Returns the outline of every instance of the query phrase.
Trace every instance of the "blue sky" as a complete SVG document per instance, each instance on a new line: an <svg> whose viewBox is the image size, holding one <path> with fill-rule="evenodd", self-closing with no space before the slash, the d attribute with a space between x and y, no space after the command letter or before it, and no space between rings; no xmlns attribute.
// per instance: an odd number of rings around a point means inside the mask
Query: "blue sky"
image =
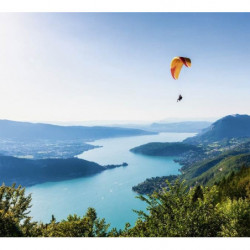
<svg viewBox="0 0 250 250"><path fill-rule="evenodd" d="M0 65L2 73L0 75L0 106L0 119L40 121L88 121L93 120L118 121L150 121L167 119L171 120L212 119L235 113L250 114L250 31L250 14L246 13L30 13L0 14L1 25L0 30ZM183 68L178 81L173 80L170 74L170 62L174 56L186 56L192 59L192 68ZM175 102L180 92L184 98L181 103Z"/></svg>

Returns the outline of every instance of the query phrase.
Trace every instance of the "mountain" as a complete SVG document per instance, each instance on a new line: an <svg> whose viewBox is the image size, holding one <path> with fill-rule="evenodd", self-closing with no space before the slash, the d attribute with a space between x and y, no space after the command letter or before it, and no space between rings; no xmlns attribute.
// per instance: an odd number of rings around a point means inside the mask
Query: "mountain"
<svg viewBox="0 0 250 250"><path fill-rule="evenodd" d="M62 126L54 125L39 123L21 122L6 120L0 120L0 139L8 139L14 140L29 141L45 139L52 140L70 140L81 139L87 141L113 137L132 136L141 135L154 134L154 132L150 132L138 129L125 128L115 127L111 127L95 126L91 127L85 126Z"/></svg>
<svg viewBox="0 0 250 250"><path fill-rule="evenodd" d="M166 123L158 122L160 123L144 124L120 124L119 123L119 127L129 128L140 129L148 131L157 132L165 132L184 133L196 133L200 132L205 128L209 127L211 124L211 122L205 121L186 121L184 122ZM114 125L114 126L118 126L118 125Z"/></svg>
<svg viewBox="0 0 250 250"><path fill-rule="evenodd" d="M203 121L186 121L188 122L169 123L152 123L148 129L146 130L157 132L173 132L194 133L201 132L203 129L209 127L211 124L211 122Z"/></svg>
<svg viewBox="0 0 250 250"><path fill-rule="evenodd" d="M239 138L250 137L250 116L248 115L241 115L238 114L234 115L229 115L218 120L211 125L196 136L191 138L186 138L188 139L184 140L185 143L198 144L203 143L201 144L206 144L218 141L231 139L232 138Z"/></svg>
<svg viewBox="0 0 250 250"><path fill-rule="evenodd" d="M51 181L58 181L77 178L92 175L108 169L128 165L125 163L118 165L112 165L102 166L96 163L77 158L61 159L46 159L38 160L22 159L9 156L0 156L0 183L5 183L6 185L10 185L15 182L17 185L28 186Z"/></svg>
<svg viewBox="0 0 250 250"><path fill-rule="evenodd" d="M197 163L187 168L181 168L182 175L174 175L158 177L149 178L142 182L132 188L132 190L140 194L151 194L155 191L160 191L162 188L167 186L166 181L172 182L176 180L176 179L185 180L185 182L189 187L198 185L211 186L221 181L228 176L233 173L238 173L243 168L250 169L250 149L248 149L248 153L241 154L240 151L229 151L222 154L212 159L208 159Z"/></svg>
<svg viewBox="0 0 250 250"><path fill-rule="evenodd" d="M220 119L196 136L188 138L179 144L175 143L151 143L140 146L131 150L136 153L140 153L154 155L167 155L178 156L175 161L179 162L182 167L180 168L181 175L175 177L173 176L167 176L156 178L152 178L145 181L134 187L133 190L139 193L151 193L155 190L158 190L165 186L165 181L170 179L173 181L176 177L186 181L189 186L202 185L208 185L210 186L220 181L232 173L240 171L243 167L248 168L250 167L250 116L246 115L230 115ZM185 145L196 146L196 148L189 148Z"/></svg>
<svg viewBox="0 0 250 250"><path fill-rule="evenodd" d="M188 172L182 176L182 178L188 180L187 182L190 186L194 186L198 183L202 185L206 185L210 186L217 182L221 181L223 178L227 177L230 173L234 172L238 172L242 167L250 168L250 155L249 153L247 154L243 154L232 156L228 156L224 158L222 157L218 157L217 159L206 162L207 163L200 164L193 169L192 170L193 176L190 176L190 173Z"/></svg>

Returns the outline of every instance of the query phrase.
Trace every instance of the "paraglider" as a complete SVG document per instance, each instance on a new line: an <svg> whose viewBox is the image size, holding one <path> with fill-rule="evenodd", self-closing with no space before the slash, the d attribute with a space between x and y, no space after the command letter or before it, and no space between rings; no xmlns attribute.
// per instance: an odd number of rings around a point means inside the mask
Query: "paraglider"
<svg viewBox="0 0 250 250"><path fill-rule="evenodd" d="M182 57L174 57L171 62L170 66L170 70L173 78L176 80L178 79L179 75L183 65L184 65L189 68L191 67L191 60L190 58ZM182 100L183 98L180 94L177 100L177 102Z"/></svg>

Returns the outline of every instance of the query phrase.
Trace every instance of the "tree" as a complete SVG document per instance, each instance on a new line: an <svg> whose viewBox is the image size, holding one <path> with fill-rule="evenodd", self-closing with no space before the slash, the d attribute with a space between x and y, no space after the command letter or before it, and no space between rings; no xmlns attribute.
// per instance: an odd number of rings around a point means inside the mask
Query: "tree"
<svg viewBox="0 0 250 250"><path fill-rule="evenodd" d="M25 189L20 186L16 188L14 183L11 187L6 186L3 184L0 188L0 236L29 236L34 227L35 223L31 223L31 218L28 214L30 213L29 208L32 206L30 205L31 199L31 195L25 196Z"/></svg>
<svg viewBox="0 0 250 250"><path fill-rule="evenodd" d="M198 185L195 189L192 200L194 202L198 200L198 198L202 199L203 201L203 193L202 189L200 185Z"/></svg>
<svg viewBox="0 0 250 250"><path fill-rule="evenodd" d="M109 224L106 224L105 220L97 218L96 210L92 208L88 208L86 214L82 217L75 215L68 215L67 220L63 220L60 222L56 222L54 215L49 224L43 224L39 225L42 232L42 236L49 237L100 237L104 237L108 236L108 232Z"/></svg>
<svg viewBox="0 0 250 250"><path fill-rule="evenodd" d="M223 223L221 232L219 232L219 236L230 237L250 237L250 204L248 199L244 199L240 198L239 200L232 200L228 198L226 201L221 204L220 208L219 208L226 219L224 225Z"/></svg>
<svg viewBox="0 0 250 250"><path fill-rule="evenodd" d="M218 195L218 188L215 186L208 188L199 187L188 191L188 187L184 185L184 182L177 181L172 185L168 183L168 188L166 188L160 193L155 193L147 197L139 196L140 199L148 204L148 213L144 213L143 211L137 211L139 218L137 221L135 226L122 235L124 236L141 237L204 237L227 236L249 236L250 215L249 211L250 207L249 201L241 199L232 201L228 197L227 201L221 202Z"/></svg>

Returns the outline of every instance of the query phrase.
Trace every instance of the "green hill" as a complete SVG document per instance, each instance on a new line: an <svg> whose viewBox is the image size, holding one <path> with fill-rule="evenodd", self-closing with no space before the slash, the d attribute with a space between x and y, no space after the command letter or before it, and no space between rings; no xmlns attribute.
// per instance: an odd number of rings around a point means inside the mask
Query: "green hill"
<svg viewBox="0 0 250 250"><path fill-rule="evenodd" d="M166 186L166 180L173 181L178 178L186 181L187 185L191 186L202 185L206 186L210 186L220 181L224 178L228 176L233 172L236 173L242 169L242 167L250 168L250 142L246 142L248 143L243 143L237 146L232 149L225 151L221 153L217 156L196 162L196 163L184 166L181 169L181 175L177 176L167 176L150 178L139 184L133 187L132 190L138 193L143 194L150 194L154 191L159 191L161 188Z"/></svg>
<svg viewBox="0 0 250 250"><path fill-rule="evenodd" d="M182 176L182 179L184 179L188 180L187 184L194 185L199 184L207 186L213 185L215 183L220 181L234 171L234 172L238 172L243 167L250 167L250 154L240 154L240 155L224 157L219 157L214 160L210 161L209 162L204 164L200 164L199 166L194 166L192 170L193 176L192 176L190 172L188 172ZM209 164L211 167L208 168ZM196 173L198 172L199 174Z"/></svg>
<svg viewBox="0 0 250 250"><path fill-rule="evenodd" d="M0 183L5 183L6 185L10 185L15 182L17 185L28 186L34 185L40 183L58 181L70 179L78 178L95 174L105 170L121 166L126 166L126 162L120 165L112 165L102 166L94 162L87 161L82 159L75 158L63 159L45 159L35 160L23 159L7 156L0 156Z"/></svg>
<svg viewBox="0 0 250 250"><path fill-rule="evenodd" d="M223 178L220 182L216 183L218 185L219 189L220 197L228 197L232 199L246 198L250 199L250 167L243 167L237 172L231 172L231 174L227 177L223 177Z"/></svg>
<svg viewBox="0 0 250 250"><path fill-rule="evenodd" d="M201 151L201 148L200 148L196 146L183 143L179 142L170 143L170 142L163 143L157 142L154 142L146 144L130 149L131 152L136 153L147 155L156 156L177 156L186 152L191 151Z"/></svg>

